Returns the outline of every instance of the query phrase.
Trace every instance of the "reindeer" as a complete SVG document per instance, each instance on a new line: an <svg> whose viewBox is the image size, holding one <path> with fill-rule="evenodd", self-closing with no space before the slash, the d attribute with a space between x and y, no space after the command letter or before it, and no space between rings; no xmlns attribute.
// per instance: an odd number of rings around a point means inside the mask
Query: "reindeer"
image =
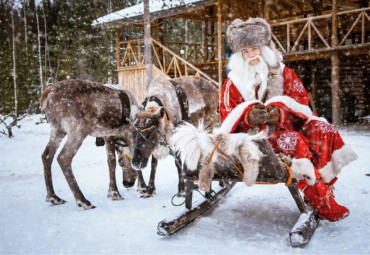
<svg viewBox="0 0 370 255"><path fill-rule="evenodd" d="M208 126L213 126L217 118L218 92L215 86L205 79L200 77L193 77L189 76L172 79L163 77L154 79L148 87L144 104L145 110L139 113L133 123L136 131L132 161L133 169L140 170L146 167L149 157L152 155L150 180L148 185L144 191L141 191L143 196L151 197L155 195L155 176L158 160L168 155L170 151L170 138L175 127L179 125L182 121L186 121L195 124L201 119ZM179 176L179 184L178 186L179 194L184 194L184 181L182 175L181 163L178 157L175 161Z"/></svg>
<svg viewBox="0 0 370 255"><path fill-rule="evenodd" d="M66 80L57 83L46 88L40 98L42 111L45 113L51 127L50 139L42 155L42 159L44 167L44 174L47 192L46 201L56 205L65 203L65 201L57 196L54 191L52 180L51 166L54 156L64 137L67 136L66 142L57 158L59 164L71 190L75 198L77 205L86 209L90 209L95 208L83 195L75 179L71 166L72 160L87 136L102 137L105 142L108 161L110 180L108 192L108 197L114 200L121 200L122 198L118 191L115 176L116 161L115 152L115 146L120 142L124 144L132 145L134 128L130 124L135 116L141 109L141 104L128 91L109 88L101 84L93 82L80 80Z"/></svg>

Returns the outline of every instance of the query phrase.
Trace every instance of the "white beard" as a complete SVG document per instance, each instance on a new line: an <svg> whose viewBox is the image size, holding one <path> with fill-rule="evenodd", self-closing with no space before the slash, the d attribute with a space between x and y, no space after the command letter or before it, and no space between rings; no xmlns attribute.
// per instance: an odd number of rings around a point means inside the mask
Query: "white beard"
<svg viewBox="0 0 370 255"><path fill-rule="evenodd" d="M244 100L247 102L251 100L262 100L265 95L267 90L267 86L268 76L269 70L268 65L264 58L260 56L254 57L259 59L258 63L254 65L248 64L253 58L244 59L241 52L236 52L238 53L233 54L229 62L229 66L231 70L228 76L236 86ZM259 91L256 99L255 90L258 85L260 85Z"/></svg>

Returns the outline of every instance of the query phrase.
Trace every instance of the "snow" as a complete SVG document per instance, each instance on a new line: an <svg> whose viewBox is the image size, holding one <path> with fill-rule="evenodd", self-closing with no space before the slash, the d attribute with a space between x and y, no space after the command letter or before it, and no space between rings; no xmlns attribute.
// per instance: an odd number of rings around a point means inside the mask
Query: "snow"
<svg viewBox="0 0 370 255"><path fill-rule="evenodd" d="M169 219L184 211L184 206L175 207L171 203L171 198L177 191L177 174L173 159L169 157L159 161L156 183L157 196L147 199L141 199L135 188L123 189L121 171L117 168L118 189L125 199L120 201L112 201L107 198L109 177L104 147L96 147L94 137L87 138L73 161L73 170L79 185L86 198L97 207L86 211L77 206L58 164L55 161L52 168L54 185L57 195L69 202L56 206L47 204L41 156L49 135L49 125L45 123L36 125L40 120L41 115L27 117L21 121L22 128L14 128L14 138L0 137L0 254L172 254L340 254L370 254L370 245L367 239L370 233L369 208L370 177L364 174L369 174L370 130L351 127L341 127L341 133L346 143L352 146L360 158L344 168L336 185L335 195L338 202L348 207L351 211L351 215L342 221L334 223L324 221L320 222L310 242L303 248L294 248L290 246L289 233L299 218L299 211L287 188L283 184L271 185L256 185L249 187L239 182L216 206L185 228L170 236L164 237L156 234L158 223L164 219ZM144 173L147 179L150 173L147 168ZM195 200L202 199L195 191ZM181 199L175 201L180 203Z"/></svg>
<svg viewBox="0 0 370 255"><path fill-rule="evenodd" d="M139 3L141 4L134 5L130 7L114 12L99 18L93 21L92 26L102 25L103 24L112 22L126 19L135 18L143 15L144 11L143 3ZM206 1L202 0L150 0L149 5L149 12L152 13L169 10L175 8L195 5Z"/></svg>

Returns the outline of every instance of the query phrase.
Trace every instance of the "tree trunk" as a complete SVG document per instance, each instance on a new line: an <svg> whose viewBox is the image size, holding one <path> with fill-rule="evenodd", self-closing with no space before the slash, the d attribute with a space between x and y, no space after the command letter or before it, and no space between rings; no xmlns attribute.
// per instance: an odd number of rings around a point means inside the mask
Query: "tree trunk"
<svg viewBox="0 0 370 255"><path fill-rule="evenodd" d="M37 30L38 48L39 69L39 73L41 89L40 94L44 91L43 75L41 55L41 49L40 34L39 23L39 19L37 11L37 8L35 12L36 12Z"/></svg>
<svg viewBox="0 0 370 255"><path fill-rule="evenodd" d="M144 34L145 54L146 75L146 87L147 89L152 79L152 69L151 42L151 32L150 21L149 4L149 0L145 0L143 1L144 7Z"/></svg>
<svg viewBox="0 0 370 255"><path fill-rule="evenodd" d="M16 72L15 47L15 35L14 16L14 4L13 7L11 11L12 27L12 46L13 64L13 72L14 90L14 108L15 114L17 117L18 113L18 108L17 89Z"/></svg>
<svg viewBox="0 0 370 255"><path fill-rule="evenodd" d="M45 56L44 65L45 77L47 80L47 62L49 65L49 77L52 77L52 72L50 60L48 45L48 40L47 25L45 11L44 0L43 0L41 5L43 14L44 22L45 41Z"/></svg>
<svg viewBox="0 0 370 255"><path fill-rule="evenodd" d="M25 48L26 52L26 58L28 64L28 36L27 32L28 34L27 29L27 16L26 9L27 1L25 1L24 4L24 24L25 32L24 30L25 34L25 40L26 50Z"/></svg>

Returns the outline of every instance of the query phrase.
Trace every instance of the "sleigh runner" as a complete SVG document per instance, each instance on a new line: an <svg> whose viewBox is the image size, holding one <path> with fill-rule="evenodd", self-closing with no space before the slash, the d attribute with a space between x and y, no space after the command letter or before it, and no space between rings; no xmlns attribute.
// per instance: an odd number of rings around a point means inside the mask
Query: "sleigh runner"
<svg viewBox="0 0 370 255"><path fill-rule="evenodd" d="M290 168L284 162L279 162L271 146L266 139L261 139L255 141L263 155L258 166L259 169L256 184L270 184L285 183L289 190L300 212L300 216L290 232L290 242L293 247L301 247L307 244L312 236L318 224L319 220L316 214L303 200L296 185L296 179L292 177ZM166 236L175 233L200 216L217 203L232 189L237 182L243 182L243 176L241 171L241 165L231 160L226 153L223 157L222 167L222 169L228 171L215 171L212 181L218 181L224 186L217 193L212 195L209 191L205 193L205 198L203 201L193 204L194 182L199 181L199 168L195 171L191 171L184 165L183 173L185 180L185 209L182 214L170 220L164 220L158 223L158 234ZM220 165L215 168L220 170Z"/></svg>

